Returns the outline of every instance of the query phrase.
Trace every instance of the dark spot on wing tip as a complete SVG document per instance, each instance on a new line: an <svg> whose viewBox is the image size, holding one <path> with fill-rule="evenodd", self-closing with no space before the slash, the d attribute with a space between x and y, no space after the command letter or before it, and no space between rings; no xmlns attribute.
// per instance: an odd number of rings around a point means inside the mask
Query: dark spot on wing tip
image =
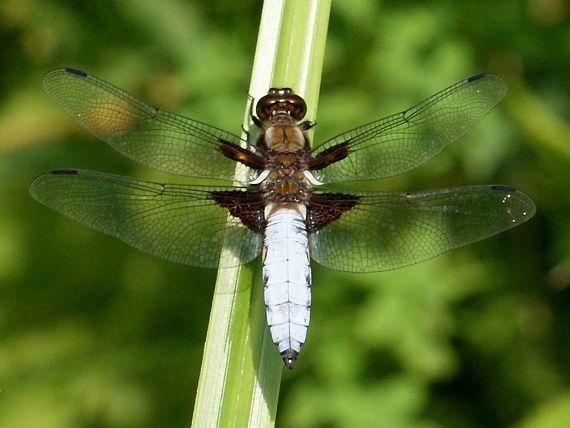
<svg viewBox="0 0 570 428"><path fill-rule="evenodd" d="M289 370L293 370L298 354L298 352L292 349L288 349L281 353L282 357L284 363L286 368Z"/></svg>
<svg viewBox="0 0 570 428"><path fill-rule="evenodd" d="M502 185L492 185L491 188L491 190L499 191L512 192L516 191L516 189L514 187Z"/></svg>
<svg viewBox="0 0 570 428"><path fill-rule="evenodd" d="M66 71L72 74L74 74L82 77L86 77L87 75L87 73L83 72L83 71L71 68L65 68Z"/></svg>
<svg viewBox="0 0 570 428"><path fill-rule="evenodd" d="M50 172L51 174L56 175L77 175L78 173L78 171L74 169L63 169L61 170L55 170Z"/></svg>
<svg viewBox="0 0 570 428"><path fill-rule="evenodd" d="M488 73L481 73L474 75L467 78L468 83L469 82L472 82L480 79L488 75L486 74Z"/></svg>

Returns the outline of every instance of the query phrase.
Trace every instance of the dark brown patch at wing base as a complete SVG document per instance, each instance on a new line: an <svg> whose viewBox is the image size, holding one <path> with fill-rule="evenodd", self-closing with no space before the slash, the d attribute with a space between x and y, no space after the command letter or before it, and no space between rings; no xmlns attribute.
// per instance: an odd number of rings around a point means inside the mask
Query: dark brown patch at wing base
<svg viewBox="0 0 570 428"><path fill-rule="evenodd" d="M352 209L358 202L360 197L348 194L336 193L321 193L311 195L307 209L307 229L309 233L314 233L323 228L338 218L345 212Z"/></svg>
<svg viewBox="0 0 570 428"><path fill-rule="evenodd" d="M307 163L310 170L318 170L322 169L331 164L341 160L347 157L350 153L348 145L349 141L345 141L332 147L330 147L317 154L316 156L307 159Z"/></svg>
<svg viewBox="0 0 570 428"><path fill-rule="evenodd" d="M220 140L221 144L219 150L222 154L228 158L239 162L247 166L256 170L264 169L266 162L265 158L237 145L224 140Z"/></svg>
<svg viewBox="0 0 570 428"><path fill-rule="evenodd" d="M239 218L244 225L254 232L259 233L263 233L265 227L264 210L264 205L261 193L235 190L233 191L214 191L210 193L211 196L218 205L224 208L228 209L229 213L234 217Z"/></svg>

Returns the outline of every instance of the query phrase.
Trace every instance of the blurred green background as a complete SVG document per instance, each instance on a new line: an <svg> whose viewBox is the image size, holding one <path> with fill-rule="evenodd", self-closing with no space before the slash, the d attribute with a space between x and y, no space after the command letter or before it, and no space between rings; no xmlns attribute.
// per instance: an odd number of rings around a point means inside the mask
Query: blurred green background
<svg viewBox="0 0 570 428"><path fill-rule="evenodd" d="M366 184L367 188L413 190L473 184L507 184L523 189L534 198L539 212L530 222L498 236L408 268L376 274L349 275L314 266L312 321L307 343L293 372L284 373L276 426L281 427L570 427L570 62L570 4L565 0L413 2L409 1L334 0L332 10L318 115L315 141L403 109L469 75L486 70L503 76L510 88L504 101L464 138L423 167L391 180ZM157 105L239 134L243 115L261 8L259 1L110 0L85 2L70 0L1 0L0 5L0 169L2 205L0 212L0 427L184 427L190 425L216 272L173 264L139 252L114 239L73 222L30 199L28 186L38 174L53 169L74 167L176 182L176 177L162 176L122 157L105 144L86 134L46 97L39 82L47 70L67 66L86 70Z"/></svg>

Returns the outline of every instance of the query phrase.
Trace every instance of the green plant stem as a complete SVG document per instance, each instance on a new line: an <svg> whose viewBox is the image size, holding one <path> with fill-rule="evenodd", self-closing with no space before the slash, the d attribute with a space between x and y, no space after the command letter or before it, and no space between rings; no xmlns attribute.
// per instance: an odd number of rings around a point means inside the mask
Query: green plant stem
<svg viewBox="0 0 570 428"><path fill-rule="evenodd" d="M271 340L265 318L265 310L263 302L263 286L258 262L235 268L228 268L232 263L229 254L222 257L212 307L193 419L193 427L213 427L246 426L265 427L274 425L283 364L279 355ZM263 9L249 94L256 100L267 93L268 87L291 87L306 100L308 107L308 119L313 120L316 109L321 76L330 7L330 0L266 0ZM250 123L249 104L246 113L245 127Z"/></svg>

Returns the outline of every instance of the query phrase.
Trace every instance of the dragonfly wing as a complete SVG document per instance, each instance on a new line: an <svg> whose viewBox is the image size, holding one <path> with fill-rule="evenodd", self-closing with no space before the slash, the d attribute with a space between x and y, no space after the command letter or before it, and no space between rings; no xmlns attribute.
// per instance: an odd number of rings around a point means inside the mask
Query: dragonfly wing
<svg viewBox="0 0 570 428"><path fill-rule="evenodd" d="M236 187L219 187L164 184L138 180L126 177L90 171L72 170L62 170L43 174L32 183L30 190L32 196L40 202L86 225L120 239L138 249L169 260L198 267L217 267L222 249L232 252L239 263L245 263L256 257L261 250L261 235L253 232L242 224L239 219L228 216L228 210L218 205L212 197L212 192L231 191L234 199L238 199ZM249 191L243 190L243 205L247 204Z"/></svg>
<svg viewBox="0 0 570 428"><path fill-rule="evenodd" d="M236 162L220 154L220 147L225 144L242 145L247 144L240 137L198 121L165 111L150 105L136 97L96 77L81 71L72 69L57 69L47 74L43 80L43 86L48 94L63 110L83 127L124 155L152 168L175 174L204 178L214 178L232 180L235 174Z"/></svg>
<svg viewBox="0 0 570 428"><path fill-rule="evenodd" d="M489 74L480 74L466 79L439 92L407 110L345 132L325 142L314 149L311 154L317 157L322 156L325 161L320 163L327 168L315 171L315 175L320 181L328 183L346 181L379 179L404 173L426 162L463 135L486 115L503 97L506 92L506 86L503 80L497 76ZM336 153L341 160L333 160L332 153ZM328 164L327 157L334 163Z"/></svg>
<svg viewBox="0 0 570 428"><path fill-rule="evenodd" d="M373 192L351 192L354 207L342 213L340 217L309 237L311 257L324 266L338 270L353 272L373 272L393 269L427 260L449 250L481 240L521 224L533 216L536 209L532 200L525 194L513 188L504 186L473 186L467 187L449 188L411 193ZM330 198L334 198L333 191L322 190ZM337 199L349 199L345 195Z"/></svg>

